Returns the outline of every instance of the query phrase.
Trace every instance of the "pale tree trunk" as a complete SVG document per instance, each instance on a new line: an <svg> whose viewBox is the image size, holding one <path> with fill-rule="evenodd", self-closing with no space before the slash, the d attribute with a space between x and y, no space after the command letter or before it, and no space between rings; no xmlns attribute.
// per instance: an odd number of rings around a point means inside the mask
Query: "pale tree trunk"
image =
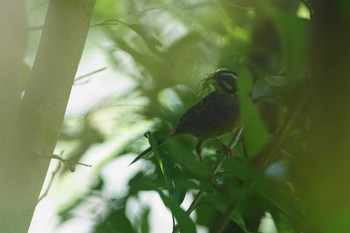
<svg viewBox="0 0 350 233"><path fill-rule="evenodd" d="M1 37L0 84L0 102L1 106L0 121L0 183L1 187L0 198L0 226L1 232L12 233L21 233L27 232L49 164L50 159L40 159L41 156L50 156L53 152L68 100L71 89L84 46L94 5L96 0L50 0L49 6L38 51L24 97L20 98L16 73L23 60L23 56L27 39L27 29L25 11L25 1L2 0L0 4L1 14L1 28L7 28Z"/></svg>
<svg viewBox="0 0 350 233"><path fill-rule="evenodd" d="M0 163L3 158L8 139L20 101L20 93L18 72L23 60L24 53L26 48L28 37L28 29L25 8L25 0L20 0L16 1L10 0L0 1L0 26L1 30L0 37L0 111Z"/></svg>

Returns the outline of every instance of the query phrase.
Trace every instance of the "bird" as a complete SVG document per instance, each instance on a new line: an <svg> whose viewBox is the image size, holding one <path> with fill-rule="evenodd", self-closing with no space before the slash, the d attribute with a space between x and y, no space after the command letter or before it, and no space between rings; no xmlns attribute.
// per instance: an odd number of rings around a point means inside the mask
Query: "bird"
<svg viewBox="0 0 350 233"><path fill-rule="evenodd" d="M196 152L202 164L203 160L201 153L202 146L204 142L210 139L218 139L219 137L234 131L239 128L241 124L239 108L238 93L236 86L236 82L238 79L237 73L225 68L220 68L211 74L203 81L203 85L213 86L214 90L186 111L179 120L175 128L172 129L166 136L166 137L158 142L159 146L165 142L169 137L184 134L190 134L197 138ZM151 146L138 155L130 164L132 164L139 160L148 156L152 151Z"/></svg>

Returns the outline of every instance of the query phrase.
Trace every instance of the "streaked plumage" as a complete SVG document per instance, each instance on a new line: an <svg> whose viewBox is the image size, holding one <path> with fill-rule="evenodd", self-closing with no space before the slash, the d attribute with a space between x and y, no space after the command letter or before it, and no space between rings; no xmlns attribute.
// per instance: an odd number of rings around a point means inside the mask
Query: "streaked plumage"
<svg viewBox="0 0 350 233"><path fill-rule="evenodd" d="M205 97L199 102L193 106L183 114L175 128L169 132L168 136L184 134L190 134L196 137L198 140L196 151L201 161L202 161L201 152L201 147L204 142L209 139L216 138L231 132L238 128L240 124L239 115L239 109L238 100L235 82L237 78L236 72L221 68L208 77L204 82L207 82L214 86L215 90ZM134 159L133 163L144 157L151 152L151 148L148 148ZM167 138L159 142L161 145Z"/></svg>

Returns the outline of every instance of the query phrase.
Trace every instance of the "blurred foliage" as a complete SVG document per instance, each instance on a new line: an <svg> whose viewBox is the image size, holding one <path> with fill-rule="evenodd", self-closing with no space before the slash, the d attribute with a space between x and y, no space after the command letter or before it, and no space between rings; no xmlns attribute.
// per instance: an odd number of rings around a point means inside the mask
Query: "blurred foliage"
<svg viewBox="0 0 350 233"><path fill-rule="evenodd" d="M149 220L153 208L139 198L144 192L156 192L172 214L175 222L173 232L196 232L196 227L203 226L210 232L261 232L263 219L269 215L274 226L269 232L302 232L301 219L305 217L298 195L290 178L289 169L309 144L305 136L309 123L305 110L306 94L305 89L309 79L309 66L307 57L311 9L304 1L292 0L248 1L244 0L201 0L183 1L156 0L148 1L126 0L102 0L97 2L91 29L95 42L102 38L104 42L99 45L106 54L112 67L133 80L135 86L125 94L114 96L97 106L83 117L66 120L60 138L61 143L70 141L75 147L67 155L72 161L79 161L93 145L106 143L128 133L127 138L120 139L118 148L98 165L90 190L62 209L60 213L62 222L74 218L74 211L94 198L100 198L104 205L92 209L94 232L151 232L154 227ZM234 159L223 157L217 142L207 142L204 146L205 167L198 162L194 150L195 140L190 136L181 136L171 139L155 150L156 156L141 162L143 167L129 180L127 193L110 195L106 194L107 185L101 172L105 166L123 156L136 154L149 144L141 135L148 130L152 131L151 138L160 139L170 131L184 111L200 99L205 93L198 95L200 80L219 67L224 67L237 71L240 77L239 90L242 118L245 125L242 136L235 144L235 154ZM140 209L134 218L128 212L128 202L135 199L140 201ZM234 132L221 140L228 144L234 139L238 132ZM192 200L193 207L181 206L185 196ZM301 12L309 18L300 18ZM150 141L152 147L157 147L156 143ZM172 232L171 227L163 232ZM133 108L133 104L142 106ZM194 210L195 215L188 216Z"/></svg>

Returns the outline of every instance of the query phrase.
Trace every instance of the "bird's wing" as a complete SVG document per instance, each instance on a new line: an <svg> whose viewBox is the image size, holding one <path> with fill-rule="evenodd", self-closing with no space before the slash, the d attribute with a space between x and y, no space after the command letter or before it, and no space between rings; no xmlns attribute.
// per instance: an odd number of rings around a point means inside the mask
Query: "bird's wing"
<svg viewBox="0 0 350 233"><path fill-rule="evenodd" d="M227 111L222 106L220 100L216 99L218 98L217 94L214 92L204 98L199 102L188 110L188 111L184 113L179 122L176 128L176 133L188 133L196 135L197 131L203 130L203 128L209 127L213 124L216 120L217 122L218 114L226 114L221 111ZM211 104L214 102L216 104Z"/></svg>

